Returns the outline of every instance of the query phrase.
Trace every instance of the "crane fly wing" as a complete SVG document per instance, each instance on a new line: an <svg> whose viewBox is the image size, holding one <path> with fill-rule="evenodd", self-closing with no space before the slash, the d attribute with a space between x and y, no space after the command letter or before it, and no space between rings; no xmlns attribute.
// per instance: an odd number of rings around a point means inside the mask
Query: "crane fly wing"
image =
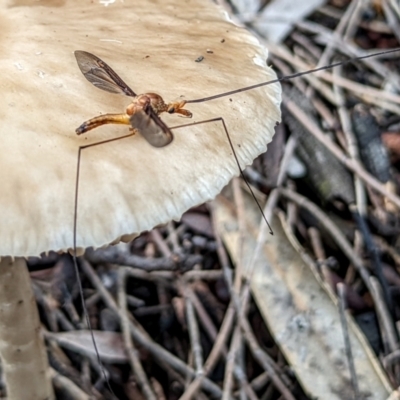
<svg viewBox="0 0 400 400"><path fill-rule="evenodd" d="M136 95L122 79L117 74L114 70L98 57L88 52L78 50L74 52L79 68L88 81L97 87L108 92L126 95L128 96L135 97Z"/></svg>
<svg viewBox="0 0 400 400"><path fill-rule="evenodd" d="M150 106L134 113L130 118L130 122L132 127L138 131L146 140L150 144L155 147L163 147L171 143L173 139L173 135L171 131L168 127L157 115Z"/></svg>

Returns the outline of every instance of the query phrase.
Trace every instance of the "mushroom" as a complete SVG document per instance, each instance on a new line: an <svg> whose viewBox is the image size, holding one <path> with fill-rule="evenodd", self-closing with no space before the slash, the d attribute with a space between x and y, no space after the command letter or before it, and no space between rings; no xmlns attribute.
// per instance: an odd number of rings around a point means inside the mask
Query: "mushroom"
<svg viewBox="0 0 400 400"><path fill-rule="evenodd" d="M78 147L126 135L130 131L124 126L106 125L78 137L74 130L84 121L98 114L123 112L129 103L129 98L99 90L85 80L77 66L74 56L74 50L89 51L107 62L136 93L156 92L169 102L195 99L274 79L275 75L266 65L267 53L247 31L232 24L223 10L211 2L167 0L151 1L137 0L134 6L125 2L117 2L107 5L90 2L54 1L28 2L24 0L14 0L12 6L0 5L0 59L2 104L0 108L2 155L0 159L0 224L1 234L0 255L16 257L38 256L51 250L64 251L73 248L74 203ZM155 148L139 135L83 149L81 153L76 241L79 248L96 247L130 238L143 231L181 216L188 208L214 198L233 176L238 174L238 168L220 122L173 129L174 142L162 148ZM280 121L280 86L275 84L238 94L190 106L194 122L220 117L224 118L240 164L244 167L267 148L276 122ZM174 115L162 114L161 118L169 127L189 122Z"/></svg>

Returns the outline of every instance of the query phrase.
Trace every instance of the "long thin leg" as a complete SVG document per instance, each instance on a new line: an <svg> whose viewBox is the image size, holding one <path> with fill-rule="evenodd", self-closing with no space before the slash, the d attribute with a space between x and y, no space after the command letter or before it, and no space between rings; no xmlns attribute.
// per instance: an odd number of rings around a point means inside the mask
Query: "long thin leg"
<svg viewBox="0 0 400 400"><path fill-rule="evenodd" d="M98 116L91 119L82 123L76 130L76 134L80 135L100 126L106 124L117 124L130 125L130 119L129 121L130 116L127 114L103 114L105 115Z"/></svg>
<svg viewBox="0 0 400 400"><path fill-rule="evenodd" d="M197 122L195 122L181 125L173 127L170 127L171 130L191 126L198 125L206 123L215 122L221 122L228 140L228 142L232 151L237 165L240 173L248 188L260 211L262 216L268 227L272 236L273 234L272 229L264 213L262 208L257 199L248 181L245 177L243 171L241 167L235 151L229 134L224 120L222 117L219 117L211 119Z"/></svg>
<svg viewBox="0 0 400 400"><path fill-rule="evenodd" d="M84 149L101 145L133 136L135 132L119 137L79 147L77 161L77 169L75 187L74 208L73 231L73 261L82 303L82 307L84 311L86 321L91 333L92 341L97 357L100 366L105 380L110 390L111 390L106 371L101 361L96 343L91 326L88 314L84 300L82 284L79 276L79 272L77 260L77 245L76 241L77 235L78 208L79 183L81 160L81 154ZM255 195L250 185L244 175L227 129L224 119L221 117L217 117L212 119L180 125L170 128L171 130L191 126L214 122L221 122L223 127L240 173L244 180L261 213L262 216L269 228L272 235L273 233L270 225L268 222L261 206L257 200ZM124 114L106 114L106 115L94 118L84 123L77 130L82 128L85 124L89 124L90 128L80 133L82 133L101 125L108 123L117 123L130 125L129 116ZM125 123L125 115L126 117L127 123ZM90 125L93 120L93 126ZM121 122L114 122L116 121L123 121Z"/></svg>
<svg viewBox="0 0 400 400"><path fill-rule="evenodd" d="M95 351L98 362L103 375L103 378L107 385L111 393L113 393L109 382L108 375L100 358L100 356L91 325L89 317L84 299L82 283L79 274L79 270L77 260L77 247L76 243L77 231L78 208L79 183L81 160L81 155L82 151L86 148L92 147L122 139L133 136L135 134L134 132L127 135L83 146L80 146L78 150L77 165L76 180L75 185L74 208L73 231L73 251L72 255L74 268L79 290L83 310L85 317L86 322L91 334L92 341Z"/></svg>

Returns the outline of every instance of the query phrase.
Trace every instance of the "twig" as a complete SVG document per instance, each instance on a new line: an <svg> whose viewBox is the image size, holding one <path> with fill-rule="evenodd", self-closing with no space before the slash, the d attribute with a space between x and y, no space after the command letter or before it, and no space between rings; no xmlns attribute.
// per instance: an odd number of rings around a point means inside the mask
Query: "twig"
<svg viewBox="0 0 400 400"><path fill-rule="evenodd" d="M185 294L193 305L201 323L205 331L213 343L216 340L218 333L217 329L209 315L207 313L202 304L199 300L195 292L193 291L191 286L187 286L185 289ZM184 283L178 282L178 287L181 288L186 284Z"/></svg>
<svg viewBox="0 0 400 400"><path fill-rule="evenodd" d="M237 365L235 367L235 371L234 371L236 379L237 379L240 385L241 392L240 394L242 399L245 399L249 398L251 400L258 400L259 398L254 391L253 387L250 385L245 374L244 375L243 369Z"/></svg>
<svg viewBox="0 0 400 400"><path fill-rule="evenodd" d="M198 325L194 310L193 304L190 298L186 293L185 288L182 288L185 296L185 302L186 318L187 322L190 341L191 349L193 355L195 368L197 375L201 375L204 373L203 366L203 353L202 348L200 342L200 334Z"/></svg>
<svg viewBox="0 0 400 400"><path fill-rule="evenodd" d="M388 24L391 29L391 33L395 35L398 41L400 41L400 29L398 21L398 19L387 1L385 1L385 0L381 2L384 13L388 22ZM398 8L398 4L394 5Z"/></svg>
<svg viewBox="0 0 400 400"><path fill-rule="evenodd" d="M309 227L308 231L311 242L312 247L314 251L318 264L320 270L320 274L322 275L326 290L328 291L332 298L335 298L335 294L332 288L332 281L330 272L326 258L326 256L321 239L320 231L313 227Z"/></svg>
<svg viewBox="0 0 400 400"><path fill-rule="evenodd" d="M225 367L225 372L223 390L222 400L227 400L231 396L233 387L233 373L235 366L236 358L236 354L241 341L240 328L237 326L234 331L233 337L229 351L227 357Z"/></svg>
<svg viewBox="0 0 400 400"><path fill-rule="evenodd" d="M297 144L297 138L293 134L289 139L286 145L284 155L281 162L280 169L277 181L277 187L280 187L283 183L286 177L286 173L289 162L292 157ZM274 189L271 193L266 204L264 213L267 219L271 220L273 215L273 211L277 203L279 198L278 191Z"/></svg>
<svg viewBox="0 0 400 400"><path fill-rule="evenodd" d="M393 352L399 349L399 344L396 332L393 327L393 322L388 309L384 301L381 287L379 282L377 278L370 276L370 285L372 289L371 294L373 295L375 304L375 308L378 315L382 330L383 336L386 340L388 347L389 352Z"/></svg>
<svg viewBox="0 0 400 400"><path fill-rule="evenodd" d="M343 334L345 351L348 363L351 380L351 384L353 389L353 395L354 400L360 399L360 394L357 376L353 357L352 353L350 340L346 316L346 312L345 287L343 283L337 283L337 289L339 300L339 312L342 329Z"/></svg>
<svg viewBox="0 0 400 400"><path fill-rule="evenodd" d="M352 129L351 119L345 105L345 98L342 89L338 86L334 79L333 84L334 90L338 106L338 113L341 123L343 132L347 142L347 150L350 157L358 162L360 161L358 149L357 141ZM366 198L365 189L359 177L355 174L354 181L356 200L358 211L362 216L366 215ZM334 78L336 78L341 75L342 68L340 67L333 71Z"/></svg>
<svg viewBox="0 0 400 400"><path fill-rule="evenodd" d="M128 354L129 362L143 393L148 400L157 400L156 396L153 391L141 364L138 352L134 345L130 335L128 313L126 302L125 281L126 277L125 268L120 268L118 272L118 300L120 311L121 326L126 350Z"/></svg>
<svg viewBox="0 0 400 400"><path fill-rule="evenodd" d="M163 255L165 257L171 258L173 254L162 237L160 233L157 229L153 229L150 233L150 235L152 239L156 244L160 251Z"/></svg>
<svg viewBox="0 0 400 400"><path fill-rule="evenodd" d="M85 254L85 258L90 262L95 264L102 263L111 263L120 265L129 266L148 271L148 272L156 270L175 270L177 267L177 262L169 257L157 258L150 258L142 257L123 252L116 246L110 246L107 248L94 250L88 249Z"/></svg>
<svg viewBox="0 0 400 400"><path fill-rule="evenodd" d="M221 353L226 350L225 344L232 329L234 321L235 312L231 303L225 314L225 317L213 347L204 365L204 375L202 376L196 377L186 389L184 394L180 398L179 400L190 400L195 395L197 391L200 387L206 375L213 369L217 362L219 358Z"/></svg>
<svg viewBox="0 0 400 400"><path fill-rule="evenodd" d="M340 19L338 24L335 29L332 33L333 37L340 39L345 29L349 26L349 22L355 12L359 6L361 2L360 0L356 0L351 2L345 12ZM326 46L323 53L319 59L317 66L318 67L328 64L335 48L335 41L329 41Z"/></svg>
<svg viewBox="0 0 400 400"><path fill-rule="evenodd" d="M365 243L366 248L371 258L374 267L374 271L380 283L383 290L383 295L389 311L393 311L392 302L390 291L387 281L384 275L379 253L377 248L375 244L372 239L368 226L364 218L357 213L353 206L350 206L350 210L353 214L353 218L354 218L363 236Z"/></svg>

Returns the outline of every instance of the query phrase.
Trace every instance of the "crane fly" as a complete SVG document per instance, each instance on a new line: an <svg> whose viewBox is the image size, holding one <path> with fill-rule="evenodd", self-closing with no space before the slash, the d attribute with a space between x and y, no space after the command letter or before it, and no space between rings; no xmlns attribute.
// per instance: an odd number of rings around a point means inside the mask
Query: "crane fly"
<svg viewBox="0 0 400 400"><path fill-rule="evenodd" d="M148 93L137 95L115 72L111 67L98 57L86 51L75 51L75 56L79 67L85 78L95 86L110 93L115 93L125 95L131 97L132 101L126 109L125 113L117 114L107 114L95 117L83 123L76 129L76 133L79 135L105 124L118 124L129 125L131 130L137 130L153 147L163 147L172 142L173 138L172 132L168 127L158 116L161 112L167 112L170 114L176 113L188 118L192 118L192 113L184 108L186 101L165 103L161 96L155 93Z"/></svg>
<svg viewBox="0 0 400 400"><path fill-rule="evenodd" d="M75 51L75 55L79 68L87 80L97 87L108 92L121 94L132 98L132 102L127 107L125 113L115 114L106 114L98 116L84 122L76 129L76 133L80 135L105 124L117 124L128 125L131 131L128 135L91 144L80 146L78 152L77 173L75 191L74 222L73 235L73 258L81 299L86 321L92 335L92 341L97 354L97 358L106 382L109 383L101 360L90 324L84 299L82 286L78 271L76 237L77 232L78 196L81 153L83 149L122 139L133 135L138 131L148 143L154 147L162 148L170 144L173 139L172 129L214 122L221 122L240 173L245 178L237 157L225 123L223 117L218 117L204 121L189 123L169 128L158 115L164 112L171 114L177 114L188 118L192 117L192 113L184 108L186 104L204 102L250 90L297 77L347 64L354 61L396 52L400 50L397 48L350 59L314 69L294 74L208 97L177 102L165 103L162 97L155 93L148 93L137 95L117 74L114 70L98 57L86 51ZM244 179L262 214L263 218L269 226L268 222L247 180Z"/></svg>

